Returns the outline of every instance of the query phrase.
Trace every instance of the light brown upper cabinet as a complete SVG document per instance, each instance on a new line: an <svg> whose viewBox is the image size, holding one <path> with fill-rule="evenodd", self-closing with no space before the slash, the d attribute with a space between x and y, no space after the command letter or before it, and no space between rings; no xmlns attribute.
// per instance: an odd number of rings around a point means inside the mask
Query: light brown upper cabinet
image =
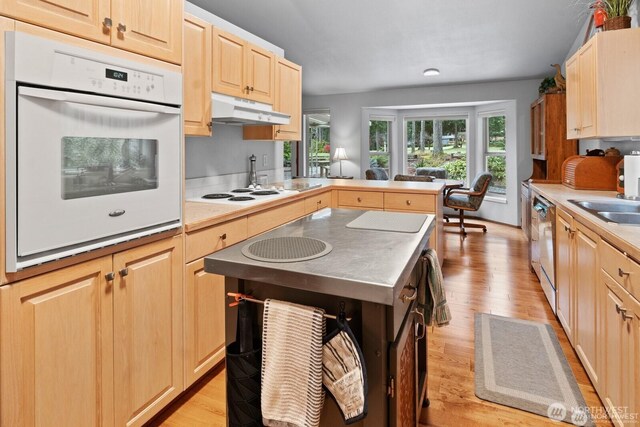
<svg viewBox="0 0 640 427"><path fill-rule="evenodd" d="M267 50L254 45L234 35L214 27L213 32L213 54L212 83L213 91L231 96L239 97L269 104L273 104L274 98L274 87L275 55Z"/></svg>
<svg viewBox="0 0 640 427"><path fill-rule="evenodd" d="M629 83L640 73L640 28L628 29L598 33L591 39L573 56L566 63L567 85L567 138L592 138L640 136L640 110L634 105L640 96L640 86Z"/></svg>
<svg viewBox="0 0 640 427"><path fill-rule="evenodd" d="M244 139L251 140L273 140L296 141L301 140L301 120L302 113L301 98L302 70L300 66L289 61L283 58L278 57L276 61L275 82L275 95L274 110L289 114L291 117L290 124L286 125L268 126L244 126Z"/></svg>
<svg viewBox="0 0 640 427"><path fill-rule="evenodd" d="M182 57L182 26L183 0L85 0L81 1L57 0L1 0L0 5L0 14L37 25L83 38L114 46L126 50L173 63L179 64Z"/></svg>
<svg viewBox="0 0 640 427"><path fill-rule="evenodd" d="M211 73L212 63L211 59L212 53L212 25L189 14L185 14L184 26L183 77L183 103L184 131L186 135L201 136L210 136L212 131L211 124Z"/></svg>

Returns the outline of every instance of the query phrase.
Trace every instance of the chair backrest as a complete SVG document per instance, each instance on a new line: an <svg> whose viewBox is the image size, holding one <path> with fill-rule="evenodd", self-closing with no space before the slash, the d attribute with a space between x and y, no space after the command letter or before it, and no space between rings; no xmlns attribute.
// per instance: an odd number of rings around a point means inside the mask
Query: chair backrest
<svg viewBox="0 0 640 427"><path fill-rule="evenodd" d="M370 169L366 170L365 175L367 180L389 180L389 177L387 173L384 169L375 167Z"/></svg>
<svg viewBox="0 0 640 427"><path fill-rule="evenodd" d="M435 178L443 179L447 179L447 173L446 169L439 167L417 167L416 170L416 175L421 176L431 176Z"/></svg>
<svg viewBox="0 0 640 427"><path fill-rule="evenodd" d="M475 196L469 196L469 203L478 210L488 190L492 177L491 173L487 172L480 172L474 179L469 189L474 192L479 192L482 194Z"/></svg>
<svg viewBox="0 0 640 427"><path fill-rule="evenodd" d="M432 182L434 178L431 176L418 176L410 175L398 174L394 176L394 181L405 181L426 182Z"/></svg>

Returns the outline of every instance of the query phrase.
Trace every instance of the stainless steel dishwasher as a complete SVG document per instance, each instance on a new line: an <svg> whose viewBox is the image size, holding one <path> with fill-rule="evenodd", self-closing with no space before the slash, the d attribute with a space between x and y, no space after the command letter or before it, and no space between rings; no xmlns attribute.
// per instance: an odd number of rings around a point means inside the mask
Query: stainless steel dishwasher
<svg viewBox="0 0 640 427"><path fill-rule="evenodd" d="M540 260L540 273L539 278L545 295L551 306L553 312L556 313L556 298L555 275L554 261L555 249L555 206L550 202L541 196L537 195L534 201L534 208L538 215L538 229Z"/></svg>

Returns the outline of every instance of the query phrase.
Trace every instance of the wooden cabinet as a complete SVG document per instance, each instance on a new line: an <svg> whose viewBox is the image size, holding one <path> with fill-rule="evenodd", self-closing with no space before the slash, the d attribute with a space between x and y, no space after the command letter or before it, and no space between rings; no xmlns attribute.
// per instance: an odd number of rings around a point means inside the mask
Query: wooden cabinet
<svg viewBox="0 0 640 427"><path fill-rule="evenodd" d="M300 66L289 61L283 58L278 57L276 61L275 78L275 89L274 110L288 114L291 116L289 125L267 126L244 126L243 132L245 140L272 140L299 141L302 137L302 108L301 104L302 94L302 70Z"/></svg>
<svg viewBox="0 0 640 427"><path fill-rule="evenodd" d="M521 186L521 227L527 239L529 239L530 235L530 227L531 219L530 221L531 211L531 203L530 192L528 183L522 183Z"/></svg>
<svg viewBox="0 0 640 427"><path fill-rule="evenodd" d="M601 297L603 302L601 312L602 353L604 372L604 384L599 392L606 407L610 412L613 423L618 426L633 425L638 421L628 417L637 415L639 409L640 391L638 383L640 376L640 303L620 286L613 278L603 271L601 285Z"/></svg>
<svg viewBox="0 0 640 427"><path fill-rule="evenodd" d="M232 96L249 99L260 102L270 104L274 103L274 89L275 55L267 50L254 45L230 33L214 27L212 46L213 50L212 85L213 91Z"/></svg>
<svg viewBox="0 0 640 427"><path fill-rule="evenodd" d="M182 26L183 4L182 0L91 0L83 1L3 0L0 4L0 13L17 19L76 36L114 46L132 52L174 63L179 64L182 58Z"/></svg>
<svg viewBox="0 0 640 427"><path fill-rule="evenodd" d="M573 346L574 340L574 312L575 292L574 288L575 284L572 276L573 270L573 252L572 247L573 237L575 233L573 230L573 218L563 211L558 208L556 216L556 252L555 257L556 267L555 271L556 279L557 307L557 316L569 340Z"/></svg>
<svg viewBox="0 0 640 427"><path fill-rule="evenodd" d="M113 377L114 351L112 309L114 287L104 277L112 268L111 256L95 260L0 288L0 321L2 340L0 344L1 391L3 399L0 408L0 425L13 426L59 426L63 425L90 426L113 425L113 401L114 389Z"/></svg>
<svg viewBox="0 0 640 427"><path fill-rule="evenodd" d="M182 42L183 0L111 0L111 14L114 28L112 30L111 45L140 54L179 64L182 59Z"/></svg>
<svg viewBox="0 0 640 427"><path fill-rule="evenodd" d="M0 425L76 425L80 426L117 425L142 425L182 391L182 237L174 237L56 271L0 288L0 326L3 339L0 343L1 390L4 404L0 407Z"/></svg>
<svg viewBox="0 0 640 427"><path fill-rule="evenodd" d="M111 19L111 0L89 0L79 1L57 0L1 0L0 5L0 14L20 20L91 40L107 44L111 43L111 24L106 20Z"/></svg>
<svg viewBox="0 0 640 427"><path fill-rule="evenodd" d="M245 45L246 64L244 71L244 82L246 86L247 98L259 102L270 104L274 104L275 84L275 56L272 52L247 42Z"/></svg>
<svg viewBox="0 0 640 427"><path fill-rule="evenodd" d="M599 343L597 333L598 318L597 311L599 302L597 296L597 287L599 274L598 255L598 236L579 222L575 222L574 238L575 242L574 274L575 308L575 330L574 343L575 349L585 368L594 386L598 389L600 378L600 368L598 354Z"/></svg>
<svg viewBox="0 0 640 427"><path fill-rule="evenodd" d="M601 366L599 352L600 344L598 340L598 310L599 304L598 297L599 257L598 248L600 239L597 234L579 222L574 220L569 214L558 208L556 218L556 281L557 315L559 320L585 368L593 384L597 389L600 379Z"/></svg>
<svg viewBox="0 0 640 427"><path fill-rule="evenodd" d="M640 88L629 83L628 76L637 74L640 70L640 28L598 33L593 37L573 56L567 62L567 138L589 138L626 137L640 134L640 111L633 106L640 95Z"/></svg>
<svg viewBox="0 0 640 427"><path fill-rule="evenodd" d="M436 202L436 196L434 195L409 193L384 193L384 209L391 211L429 212L435 212Z"/></svg>
<svg viewBox="0 0 640 427"><path fill-rule="evenodd" d="M533 161L533 179L561 181L562 169L562 164L566 158L578 153L578 140L567 140L566 121L566 99L565 94L544 94L531 105L531 150Z"/></svg>
<svg viewBox="0 0 640 427"><path fill-rule="evenodd" d="M185 366L185 388L191 385L213 367L225 358L225 306L226 302L224 276L209 274L204 271L204 257L186 265L185 298L185 328L184 332L185 352L184 362Z"/></svg>
<svg viewBox="0 0 640 427"><path fill-rule="evenodd" d="M338 207L343 208L350 208L361 209L365 208L371 210L376 210L374 209L382 210L384 207L384 192L362 191L338 190Z"/></svg>
<svg viewBox="0 0 640 427"><path fill-rule="evenodd" d="M247 239L248 225L247 216L231 221L195 231L187 234L185 245L186 254L184 316L184 368L185 388L187 388L225 358L225 334L224 311L225 297L223 276L209 274L204 271L204 256Z"/></svg>
<svg viewBox="0 0 640 427"><path fill-rule="evenodd" d="M299 200L282 206L277 207L248 216L248 236L251 237L269 230L299 218L305 215L305 200Z"/></svg>
<svg viewBox="0 0 640 427"><path fill-rule="evenodd" d="M114 283L114 360L114 394L115 424L119 426L142 425L183 391L182 348L182 279L183 269L182 242L180 237L161 241L115 254L113 258L113 267L117 277Z"/></svg>
<svg viewBox="0 0 640 427"><path fill-rule="evenodd" d="M325 192L318 195L307 197L305 200L305 213L308 214L318 211L325 208L330 207L331 201L331 192Z"/></svg>
<svg viewBox="0 0 640 427"><path fill-rule="evenodd" d="M211 92L212 42L212 25L189 14L185 14L184 25L184 56L182 61L183 81L183 105L184 131L185 135L198 136L210 136L212 132Z"/></svg>

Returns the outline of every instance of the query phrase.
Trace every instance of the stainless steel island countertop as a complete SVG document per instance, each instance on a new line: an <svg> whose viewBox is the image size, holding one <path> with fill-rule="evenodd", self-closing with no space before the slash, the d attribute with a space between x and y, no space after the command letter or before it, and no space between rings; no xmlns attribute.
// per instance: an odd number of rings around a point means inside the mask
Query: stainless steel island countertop
<svg viewBox="0 0 640 427"><path fill-rule="evenodd" d="M429 215L418 233L381 231L347 228L347 224L361 215L366 211L338 209L325 209L318 212L208 256L205 260L205 271L234 278L273 284L290 288L387 305L393 305L408 281L422 250L426 248L431 233L435 228L435 216ZM319 258L299 262L273 263L254 260L242 255L242 248L257 240L287 236L298 236L320 239L334 246L331 252Z"/></svg>

